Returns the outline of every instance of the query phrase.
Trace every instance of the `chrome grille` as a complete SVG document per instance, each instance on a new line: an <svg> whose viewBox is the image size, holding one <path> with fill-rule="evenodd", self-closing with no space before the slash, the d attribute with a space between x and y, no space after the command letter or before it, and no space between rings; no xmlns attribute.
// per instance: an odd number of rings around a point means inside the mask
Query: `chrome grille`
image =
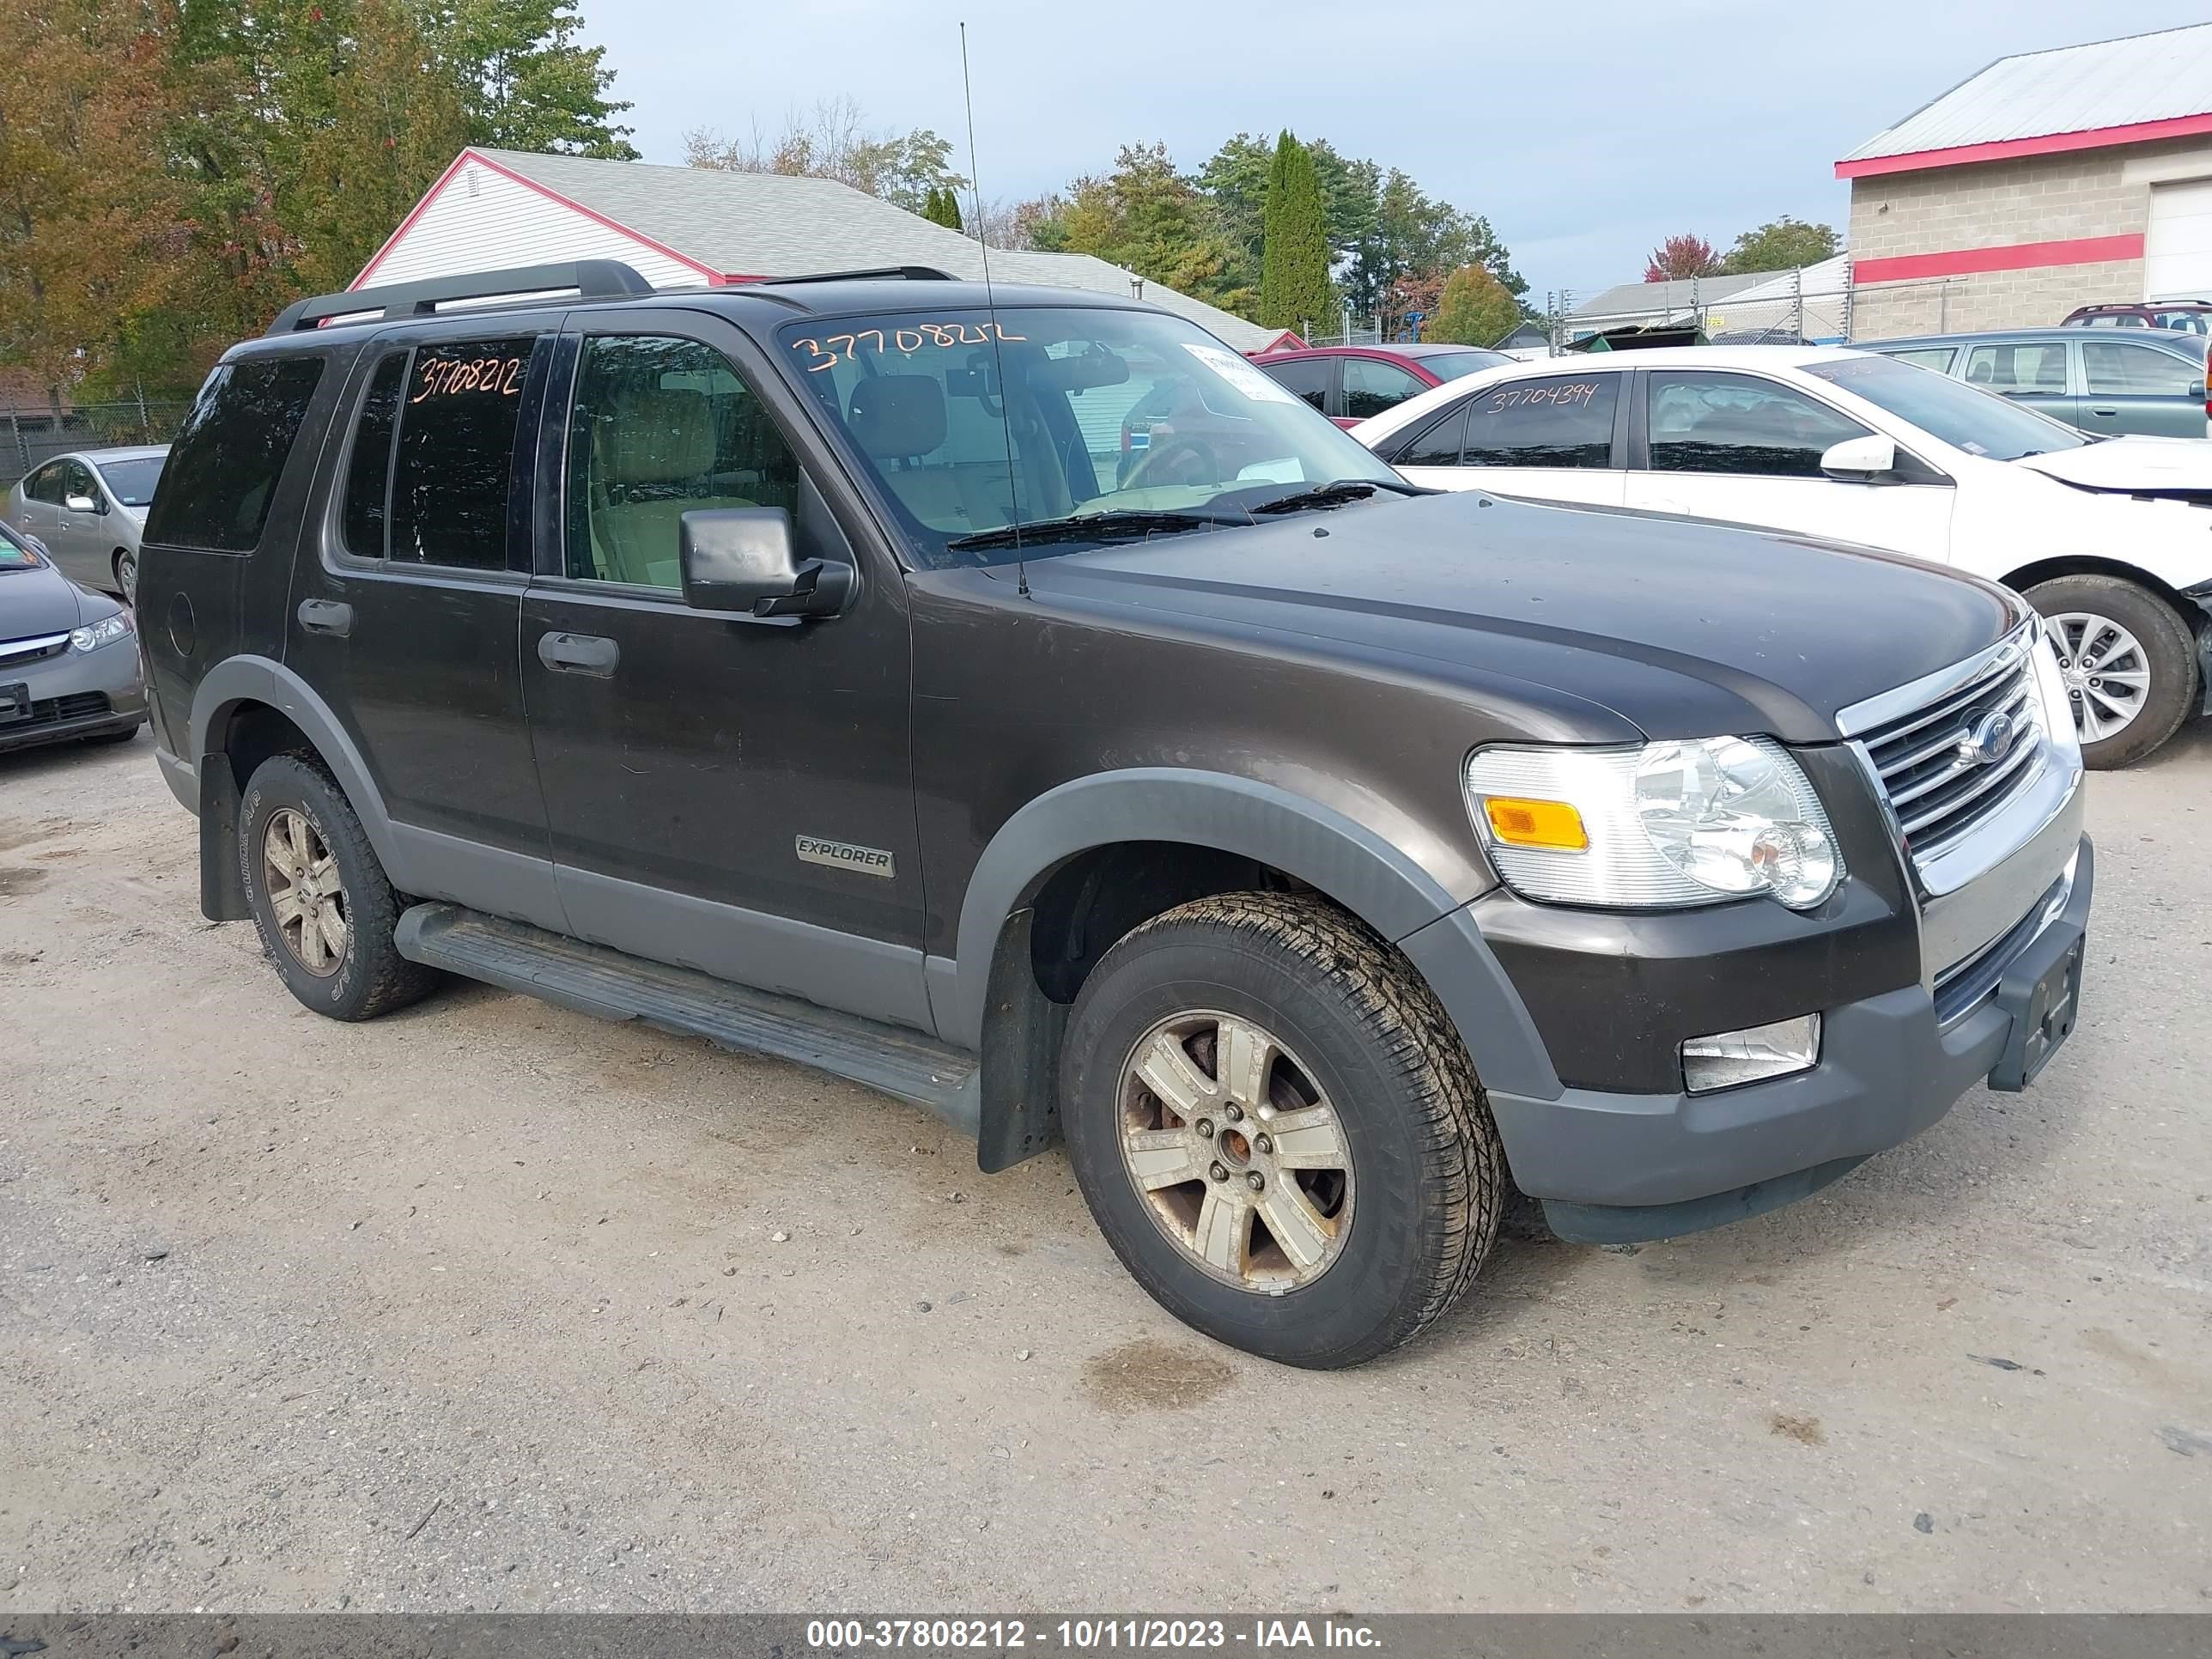
<svg viewBox="0 0 2212 1659"><path fill-rule="evenodd" d="M69 633L64 632L49 635L0 641L0 668L13 668L64 654L69 647Z"/></svg>
<svg viewBox="0 0 2212 1659"><path fill-rule="evenodd" d="M2032 658L2023 653L1998 657L1981 675L1860 734L1911 851L1917 860L1929 858L1963 836L2009 799L2033 777L2043 747ZM2008 749L1992 763L1973 753L1973 736L1992 715L2008 714L2016 726Z"/></svg>

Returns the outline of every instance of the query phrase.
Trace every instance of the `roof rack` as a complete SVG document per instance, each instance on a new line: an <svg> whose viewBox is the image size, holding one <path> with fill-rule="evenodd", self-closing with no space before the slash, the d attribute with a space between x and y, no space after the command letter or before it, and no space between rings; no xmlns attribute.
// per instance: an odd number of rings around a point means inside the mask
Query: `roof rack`
<svg viewBox="0 0 2212 1659"><path fill-rule="evenodd" d="M960 279L940 269L920 264L902 264L889 266L836 270L762 279L767 283L780 285L864 280L956 281Z"/></svg>
<svg viewBox="0 0 2212 1659"><path fill-rule="evenodd" d="M278 336L316 327L332 318L380 312L383 321L434 314L440 303L573 290L584 301L644 298L655 293L652 284L629 265L612 260L586 260L466 274L304 298L287 307L269 326L268 336Z"/></svg>

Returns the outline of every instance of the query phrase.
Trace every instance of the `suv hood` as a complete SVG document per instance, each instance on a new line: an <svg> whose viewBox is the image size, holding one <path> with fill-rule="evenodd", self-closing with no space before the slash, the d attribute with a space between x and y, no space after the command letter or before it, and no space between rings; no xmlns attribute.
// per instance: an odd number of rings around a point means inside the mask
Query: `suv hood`
<svg viewBox="0 0 2212 1659"><path fill-rule="evenodd" d="M1497 698L1517 684L1610 710L1652 738L1764 732L1791 742L1834 741L1838 710L1958 661L2003 638L2027 613L2004 589L1896 556L1778 534L1614 509L1567 508L1491 499L1472 492L1378 501L1216 533L1199 532L1031 563L1028 580L1037 596L1138 608L1185 619L1302 637L1378 668L1448 677ZM1618 740L1612 722L1591 721L1584 740Z"/></svg>
<svg viewBox="0 0 2212 1659"><path fill-rule="evenodd" d="M2082 489L2128 495L2212 501L2212 444L2199 439L2124 435L2072 449L2024 458L2011 464L2035 471Z"/></svg>
<svg viewBox="0 0 2212 1659"><path fill-rule="evenodd" d="M79 589L50 564L34 568L0 570L0 642L73 630L85 619Z"/></svg>

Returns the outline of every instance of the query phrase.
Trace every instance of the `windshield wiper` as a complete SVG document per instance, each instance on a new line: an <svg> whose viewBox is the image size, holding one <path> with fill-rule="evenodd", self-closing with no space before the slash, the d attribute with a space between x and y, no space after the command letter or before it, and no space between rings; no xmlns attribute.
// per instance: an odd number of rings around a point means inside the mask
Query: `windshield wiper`
<svg viewBox="0 0 2212 1659"><path fill-rule="evenodd" d="M1136 539L1160 532L1172 533L1212 526L1249 525L1247 514L1218 514L1182 510L1123 509L1011 525L955 538L946 543L947 550L980 550L1076 540L1114 541Z"/></svg>

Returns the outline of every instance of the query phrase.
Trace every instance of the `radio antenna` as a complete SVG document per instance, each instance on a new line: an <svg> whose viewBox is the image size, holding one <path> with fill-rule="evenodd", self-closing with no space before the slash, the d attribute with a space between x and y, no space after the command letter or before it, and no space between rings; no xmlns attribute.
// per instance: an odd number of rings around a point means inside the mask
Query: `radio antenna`
<svg viewBox="0 0 2212 1659"><path fill-rule="evenodd" d="M963 93L970 161L970 179L995 372L999 383L1002 432L1006 446L1011 519L1018 574L1018 595L1031 599L1021 544L1020 504L1012 431L1012 401L1003 362L1003 333L998 325L976 158L972 94L965 22L959 22Z"/></svg>

